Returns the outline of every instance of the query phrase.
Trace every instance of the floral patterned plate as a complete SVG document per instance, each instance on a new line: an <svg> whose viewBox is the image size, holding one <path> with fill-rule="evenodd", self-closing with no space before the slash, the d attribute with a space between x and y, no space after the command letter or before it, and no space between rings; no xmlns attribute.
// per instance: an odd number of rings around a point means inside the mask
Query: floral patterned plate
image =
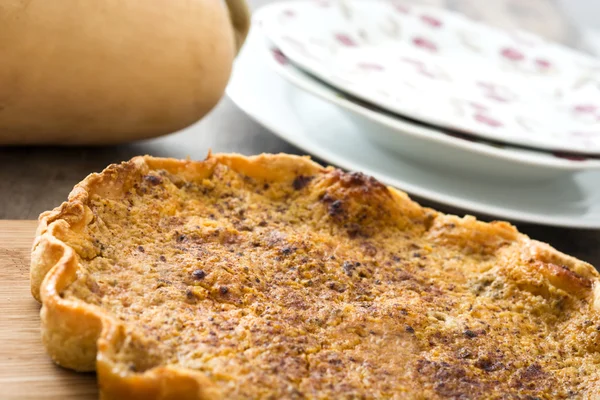
<svg viewBox="0 0 600 400"><path fill-rule="evenodd" d="M407 6L391 0L305 0L280 2L263 7L256 16L269 39L298 66L344 92L397 114L468 135L532 148L586 154L600 155L600 60L524 32L509 32L487 26L450 11L428 7Z"/></svg>
<svg viewBox="0 0 600 400"><path fill-rule="evenodd" d="M488 178L498 178L511 181L530 181L561 178L574 173L589 170L600 170L600 160L586 156L576 156L555 152L538 151L490 142L432 127L402 118L356 99L342 94L334 88L312 77L297 67L272 43L256 28L253 33L252 42L256 42L254 52L262 57L272 69L293 85L336 106L358 127L361 134L383 148L397 153L404 158L426 164L461 172L467 176L484 176Z"/></svg>

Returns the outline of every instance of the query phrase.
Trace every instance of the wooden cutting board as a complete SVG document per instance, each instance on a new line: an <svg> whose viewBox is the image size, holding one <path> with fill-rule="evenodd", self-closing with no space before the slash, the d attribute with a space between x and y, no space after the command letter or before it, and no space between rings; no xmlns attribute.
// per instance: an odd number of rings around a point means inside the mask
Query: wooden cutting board
<svg viewBox="0 0 600 400"><path fill-rule="evenodd" d="M0 399L98 399L98 393L94 374L81 374L63 369L53 364L45 352L40 335L40 319L39 314L40 306L31 296L29 284L29 270L30 250L37 223L36 221L8 221L0 220Z"/></svg>

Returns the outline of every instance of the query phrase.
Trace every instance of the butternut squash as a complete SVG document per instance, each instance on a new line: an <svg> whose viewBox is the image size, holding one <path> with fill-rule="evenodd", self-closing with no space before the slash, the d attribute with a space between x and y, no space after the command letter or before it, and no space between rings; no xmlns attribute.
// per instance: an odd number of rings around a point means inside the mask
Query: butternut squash
<svg viewBox="0 0 600 400"><path fill-rule="evenodd" d="M152 137L176 131L197 121L213 108L222 96L230 74L234 57L245 39L249 26L249 12L245 0L0 0L0 144L111 144Z"/></svg>

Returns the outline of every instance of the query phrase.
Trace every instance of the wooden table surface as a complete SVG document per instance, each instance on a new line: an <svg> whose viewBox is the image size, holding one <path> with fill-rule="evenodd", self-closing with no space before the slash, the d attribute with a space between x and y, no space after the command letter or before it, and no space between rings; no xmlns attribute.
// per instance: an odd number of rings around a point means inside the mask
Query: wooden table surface
<svg viewBox="0 0 600 400"><path fill-rule="evenodd" d="M0 399L5 400L19 399L24 400L56 399L67 400L72 399L89 400L97 398L97 387L94 373L78 374L56 366L47 355L41 341L39 316L40 306L31 296L29 281L29 266L31 242L35 233L36 223L32 221L0 221L0 302L2 309L0 315Z"/></svg>
<svg viewBox="0 0 600 400"><path fill-rule="evenodd" d="M88 174L103 169L106 165L128 159L136 155L147 154L158 156L203 158L211 148L215 152L237 152L248 155L266 152L285 152L299 154L303 152L278 138L246 116L229 99L224 98L212 113L194 126L181 132L158 139L111 147L62 148L56 147L40 147L26 148L12 147L0 148L0 219L35 219L42 211L53 208L65 200L71 188ZM416 2L450 7L503 27L521 27L580 48L577 32L551 0L497 0L493 2L482 2L478 0L412 0ZM586 231L517 224L519 229L533 237L550 243L557 248L569 253L600 267L600 231ZM442 206L416 198L420 203L462 215L468 212L464 210L450 210ZM255 8L271 0L250 0L251 7Z"/></svg>

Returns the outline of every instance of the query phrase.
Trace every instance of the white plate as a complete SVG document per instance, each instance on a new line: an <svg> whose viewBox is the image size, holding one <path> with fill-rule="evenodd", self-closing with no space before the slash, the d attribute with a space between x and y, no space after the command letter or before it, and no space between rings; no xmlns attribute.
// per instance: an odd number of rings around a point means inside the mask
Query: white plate
<svg viewBox="0 0 600 400"><path fill-rule="evenodd" d="M503 184L490 181L470 179L435 169L426 169L401 160L393 153L385 152L364 138L357 128L337 107L298 89L269 69L264 59L249 42L243 49L237 60L227 93L234 102L249 115L277 135L305 151L330 163L349 170L364 172L388 184L429 200L472 211L512 220L568 227L600 228L600 172L585 172L568 179L535 184Z"/></svg>
<svg viewBox="0 0 600 400"><path fill-rule="evenodd" d="M600 169L600 159L570 158L561 155L506 146L470 140L403 119L371 106L344 96L333 88L316 80L292 64L275 46L267 40L259 29L255 29L247 41L253 52L262 56L270 67L287 80L299 88L317 96L340 107L355 124L359 126L361 134L383 147L395 151L404 157L417 162L455 170L464 174L479 175L513 181L529 181L563 177L580 171Z"/></svg>
<svg viewBox="0 0 600 400"><path fill-rule="evenodd" d="M296 64L341 90L396 113L449 129L501 142L542 149L600 155L600 60L560 45L547 42L531 34L502 31L471 20L460 14L436 8L399 5L398 1L372 0L354 0L320 1L280 1L260 9L256 14L269 38Z"/></svg>

